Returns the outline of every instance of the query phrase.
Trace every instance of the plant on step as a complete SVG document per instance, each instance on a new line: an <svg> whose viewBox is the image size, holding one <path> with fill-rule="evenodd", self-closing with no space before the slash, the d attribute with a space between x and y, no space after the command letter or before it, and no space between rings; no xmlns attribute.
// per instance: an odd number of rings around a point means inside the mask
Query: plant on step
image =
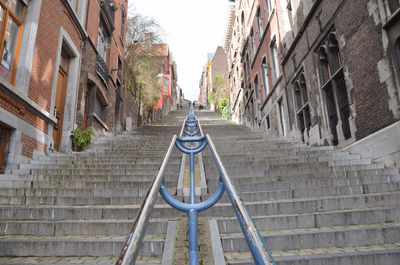
<svg viewBox="0 0 400 265"><path fill-rule="evenodd" d="M92 128L84 130L81 130L79 127L75 129L71 131L71 132L73 136L73 142L75 145L74 151L80 151L82 150L91 144L92 137L94 134L93 130Z"/></svg>

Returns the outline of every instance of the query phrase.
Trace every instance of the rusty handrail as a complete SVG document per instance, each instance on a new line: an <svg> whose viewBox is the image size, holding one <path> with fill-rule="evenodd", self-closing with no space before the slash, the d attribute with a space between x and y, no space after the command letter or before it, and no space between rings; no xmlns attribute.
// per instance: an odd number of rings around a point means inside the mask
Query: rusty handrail
<svg viewBox="0 0 400 265"><path fill-rule="evenodd" d="M142 244L143 240L155 202L161 185L164 178L163 177L165 169L174 146L176 141L177 136L174 135L170 145L161 165L158 173L153 180L141 206L131 230L127 240L122 250L119 258L116 263L118 265L127 265L134 264L139 253L140 247Z"/></svg>

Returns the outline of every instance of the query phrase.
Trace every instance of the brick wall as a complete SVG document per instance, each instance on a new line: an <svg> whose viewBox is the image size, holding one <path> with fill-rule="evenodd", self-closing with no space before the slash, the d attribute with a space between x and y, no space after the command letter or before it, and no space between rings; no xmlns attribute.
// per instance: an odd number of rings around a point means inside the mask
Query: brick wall
<svg viewBox="0 0 400 265"><path fill-rule="evenodd" d="M32 158L33 156L33 151L36 150L42 153L46 153L46 145L29 136L24 133L22 133L21 138L22 146L23 144L22 151L22 155L27 157Z"/></svg>
<svg viewBox="0 0 400 265"><path fill-rule="evenodd" d="M360 139L373 133L387 126L395 121L388 104L389 96L387 92L386 84L380 82L377 64L383 57L382 34L382 24L375 25L372 17L368 16L367 4L363 1L346 1L343 7L336 18L336 28L338 33L344 37L346 43L343 48L342 55L345 64L348 68L349 74L354 87L351 97L356 109L356 125L357 127L356 138ZM353 15L355 11L358 15Z"/></svg>
<svg viewBox="0 0 400 265"><path fill-rule="evenodd" d="M0 108L1 108L11 113L17 117L21 119L38 129L44 133L48 133L48 123L46 122L35 114L31 112L28 108L21 104L12 97L4 92L3 90L0 90Z"/></svg>
<svg viewBox="0 0 400 265"><path fill-rule="evenodd" d="M50 108L55 66L57 56L59 55L57 50L60 32L60 27L64 28L72 39L76 47L80 48L80 33L72 21L65 6L61 1L47 0L43 0L41 10L38 28L36 44L33 58L30 85L28 96L40 106L47 111L50 112Z"/></svg>

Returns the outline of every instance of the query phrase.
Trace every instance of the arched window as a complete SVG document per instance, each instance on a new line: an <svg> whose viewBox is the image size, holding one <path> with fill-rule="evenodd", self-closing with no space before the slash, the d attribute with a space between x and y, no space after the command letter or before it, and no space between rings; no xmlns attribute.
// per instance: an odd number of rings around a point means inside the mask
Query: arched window
<svg viewBox="0 0 400 265"><path fill-rule="evenodd" d="M320 67L321 78L322 84L326 83L330 77L330 72L328 62L328 58L325 47L321 47L320 49L318 58Z"/></svg>
<svg viewBox="0 0 400 265"><path fill-rule="evenodd" d="M278 52L275 36L270 45L270 49L271 61L275 79L275 81L279 78L280 74L280 64L278 54Z"/></svg>
<svg viewBox="0 0 400 265"><path fill-rule="evenodd" d="M348 139L351 137L350 124L349 126L350 108L347 93L347 89L345 81L339 47L335 32L331 32L318 50L318 59L320 74L320 81L325 98L326 108L330 128L332 136L332 142L335 146L339 143L338 134L336 127L338 122L341 121L344 139Z"/></svg>
<svg viewBox="0 0 400 265"><path fill-rule="evenodd" d="M264 56L261 66L263 79L264 87L265 92L264 90L265 95L264 100L267 97L270 92L269 82L268 65L266 61L266 59Z"/></svg>
<svg viewBox="0 0 400 265"><path fill-rule="evenodd" d="M126 13L125 9L123 5L121 5L121 25L120 34L121 38L124 42L125 38L124 37L125 35L125 31L126 17Z"/></svg>
<svg viewBox="0 0 400 265"><path fill-rule="evenodd" d="M263 24L260 8L260 6L257 11L257 22L258 32L258 36L259 40L261 40L263 33Z"/></svg>
<svg viewBox="0 0 400 265"><path fill-rule="evenodd" d="M386 0L388 1L388 5L390 10L392 14L398 9L400 8L400 0Z"/></svg>
<svg viewBox="0 0 400 265"><path fill-rule="evenodd" d="M308 95L306 83L305 78L303 73L301 73L294 83L294 92L295 102L296 106L295 107L297 118L298 127L302 135L302 139L304 142L304 134L308 134L311 127L311 122L310 109L308 99Z"/></svg>
<svg viewBox="0 0 400 265"><path fill-rule="evenodd" d="M341 63L339 49L338 43L334 34L332 33L331 33L328 38L328 42L329 56L330 56L329 61L330 72L334 75L341 66Z"/></svg>

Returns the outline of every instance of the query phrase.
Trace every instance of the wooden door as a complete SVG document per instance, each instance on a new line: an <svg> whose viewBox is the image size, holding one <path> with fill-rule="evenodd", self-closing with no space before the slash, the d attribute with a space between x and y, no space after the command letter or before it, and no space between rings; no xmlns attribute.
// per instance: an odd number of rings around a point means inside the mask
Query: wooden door
<svg viewBox="0 0 400 265"><path fill-rule="evenodd" d="M63 50L61 53L60 64L58 74L58 79L56 97L54 113L57 119L57 123L54 127L53 130L54 150L59 151L61 146L62 134L63 125L64 111L66 95L68 77L69 65L70 60L68 54Z"/></svg>

